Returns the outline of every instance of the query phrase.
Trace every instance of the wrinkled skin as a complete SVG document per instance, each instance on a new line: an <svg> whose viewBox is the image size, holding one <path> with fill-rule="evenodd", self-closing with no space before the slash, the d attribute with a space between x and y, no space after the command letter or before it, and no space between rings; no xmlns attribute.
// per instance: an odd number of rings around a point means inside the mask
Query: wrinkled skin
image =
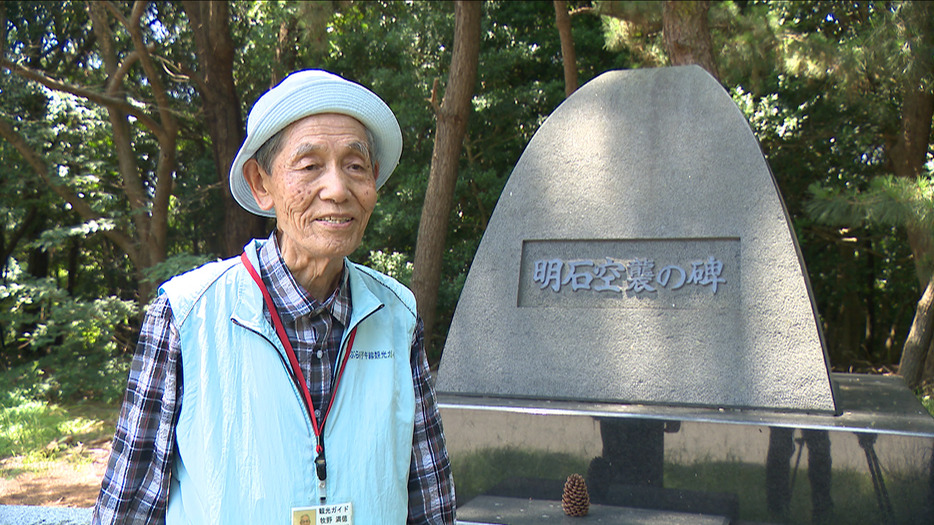
<svg viewBox="0 0 934 525"><path fill-rule="evenodd" d="M303 118L286 128L282 148L273 161L271 173L266 173L253 158L244 165L244 174L258 205L264 210L275 209L279 246L286 264L300 284L317 300L325 300L335 289L343 267L343 258L349 255L358 247L377 200L375 183L379 167L372 162L364 126L354 118L339 114L320 114Z"/></svg>

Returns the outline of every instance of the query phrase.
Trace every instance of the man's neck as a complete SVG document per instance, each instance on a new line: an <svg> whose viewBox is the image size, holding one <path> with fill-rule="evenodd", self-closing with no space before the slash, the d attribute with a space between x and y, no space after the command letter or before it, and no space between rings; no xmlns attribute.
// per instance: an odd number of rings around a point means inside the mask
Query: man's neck
<svg viewBox="0 0 934 525"><path fill-rule="evenodd" d="M344 262L343 257L331 259L309 257L300 251L290 249L283 244L280 237L279 244L280 252L286 266L292 274L296 282L314 299L320 303L325 302L338 287L343 270Z"/></svg>

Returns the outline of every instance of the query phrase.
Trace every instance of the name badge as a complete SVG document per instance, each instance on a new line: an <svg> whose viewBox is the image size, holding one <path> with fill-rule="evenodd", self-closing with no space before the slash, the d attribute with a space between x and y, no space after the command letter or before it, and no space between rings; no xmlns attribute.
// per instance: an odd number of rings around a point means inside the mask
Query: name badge
<svg viewBox="0 0 934 525"><path fill-rule="evenodd" d="M340 503L342 504L325 505L302 507L293 507L291 510L291 525L353 525L353 512L351 503Z"/></svg>

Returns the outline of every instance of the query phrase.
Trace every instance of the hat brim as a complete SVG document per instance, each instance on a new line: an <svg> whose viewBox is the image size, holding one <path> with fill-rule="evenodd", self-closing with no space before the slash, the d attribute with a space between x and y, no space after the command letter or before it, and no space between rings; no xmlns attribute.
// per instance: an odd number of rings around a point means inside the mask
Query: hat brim
<svg viewBox="0 0 934 525"><path fill-rule="evenodd" d="M247 136L232 164L229 175L230 190L234 198L244 209L260 216L275 217L275 209L264 210L258 206L243 173L244 165L268 139L292 123L311 115L333 113L348 115L360 121L371 133L376 144L372 145L375 152L374 161L379 167L376 188L381 188L398 164L402 149L402 134L397 120L388 105L374 93L365 87L324 71L309 70L294 73L261 97L255 104L248 117Z"/></svg>

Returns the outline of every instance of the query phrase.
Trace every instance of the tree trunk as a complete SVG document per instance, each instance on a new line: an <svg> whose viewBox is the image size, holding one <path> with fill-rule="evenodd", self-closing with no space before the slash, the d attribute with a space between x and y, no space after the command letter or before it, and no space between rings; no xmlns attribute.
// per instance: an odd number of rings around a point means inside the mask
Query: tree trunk
<svg viewBox="0 0 934 525"><path fill-rule="evenodd" d="M915 225L909 225L906 229L919 283L924 292L919 302L913 323L903 348L898 373L904 377L909 386L913 388L928 380L934 379L934 363L929 363L925 366L926 356L934 354L934 342L930 336L934 326L934 310L931 306L932 296L932 276L931 259L934 255L931 232ZM928 147L932 120L934 116L934 94L913 86L904 96L901 130L897 140L887 151L895 175L914 179L922 173Z"/></svg>
<svg viewBox="0 0 934 525"><path fill-rule="evenodd" d="M578 87L578 74L576 62L576 55L571 26L571 22L566 0L554 0L554 6L556 14L556 24L560 38L564 73L565 89L566 97L569 97Z"/></svg>
<svg viewBox="0 0 934 525"><path fill-rule="evenodd" d="M437 300L440 285L442 260L458 169L458 163L465 135L477 73L479 53L481 2L459 1L455 3L455 23L452 59L446 91L441 104L437 111L437 127L428 183L418 231L413 274L411 284L418 302L418 312L425 324L426 341L430 344L434 326Z"/></svg>
<svg viewBox="0 0 934 525"><path fill-rule="evenodd" d="M927 347L926 357L924 359L924 366L921 370L920 377L916 386L934 386L934 336L929 336L930 342ZM928 334L934 333L934 313L931 313L934 309L928 305ZM920 301L918 307L921 308Z"/></svg>
<svg viewBox="0 0 934 525"><path fill-rule="evenodd" d="M150 49L144 41L141 26L147 3L138 1L133 3L128 17L114 4L99 2L87 2L94 33L97 37L108 76L106 95L120 102L103 104L107 111L112 125L114 142L123 189L132 208L138 243L137 270L140 278L143 270L166 259L169 204L176 167L176 146L178 134L178 125L160 73L153 60ZM123 85L132 69L138 63L144 74L146 81L151 88L153 113L142 123L149 129L159 146L154 178L151 182L144 181L134 147L135 139L130 127L129 112L123 108L128 105ZM109 19L114 19L126 29L132 43L132 52L121 56L116 49L116 42ZM147 302L154 285L141 277L138 288L140 302Z"/></svg>
<svg viewBox="0 0 934 525"><path fill-rule="evenodd" d="M270 88L276 85L290 72L296 69L296 51L297 45L295 33L296 33L297 19L291 17L287 20L283 20L280 24L275 54L276 60L271 69Z"/></svg>
<svg viewBox="0 0 934 525"><path fill-rule="evenodd" d="M228 2L224 0L207 2L185 1L183 6L190 21L199 67L195 82L202 99L206 125L211 138L213 154L224 207L224 226L221 242L215 245L225 257L238 254L250 238L265 236L265 220L244 210L233 198L229 188L229 170L243 140L243 123L239 101L233 78L234 46L229 28Z"/></svg>
<svg viewBox="0 0 934 525"><path fill-rule="evenodd" d="M833 323L830 332L834 336L828 339L835 347L831 354L842 355L855 352L859 347L866 333L866 312L865 305L859 293L850 283L844 281L850 277L853 273L840 271L837 275L837 289L848 290L841 298L837 313L837 319ZM842 260L855 260L854 249L848 245L840 245L838 249Z"/></svg>
<svg viewBox="0 0 934 525"><path fill-rule="evenodd" d="M913 322L903 350L899 366L899 373L911 388L917 387L922 381L922 373L925 369L925 353L931 346L934 333L934 281L930 279L918 304Z"/></svg>
<svg viewBox="0 0 934 525"><path fill-rule="evenodd" d="M664 4L662 21L666 50L672 66L695 64L700 65L719 81L719 75L713 53L712 39L707 20L710 4L709 0L697 1L684 1L666 0Z"/></svg>
<svg viewBox="0 0 934 525"><path fill-rule="evenodd" d="M926 43L934 31L930 15L930 6L922 1L904 5L900 11L910 31L917 35L917 41L909 47L914 51L914 59L904 82L902 90L903 95L900 127L893 143L886 145L886 151L892 172L899 177L914 179L922 174L930 144L930 138L934 113L934 94L925 79L932 73L931 47ZM934 308L930 305L934 299L932 287L932 258L934 254L932 243L932 232L918 226L909 224L906 230L920 286L924 291L918 304L915 316L900 359L899 372L905 379L909 386L913 388L934 377L928 375L934 372L934 363L925 364L926 356L931 355L934 350L931 334L934 329Z"/></svg>

